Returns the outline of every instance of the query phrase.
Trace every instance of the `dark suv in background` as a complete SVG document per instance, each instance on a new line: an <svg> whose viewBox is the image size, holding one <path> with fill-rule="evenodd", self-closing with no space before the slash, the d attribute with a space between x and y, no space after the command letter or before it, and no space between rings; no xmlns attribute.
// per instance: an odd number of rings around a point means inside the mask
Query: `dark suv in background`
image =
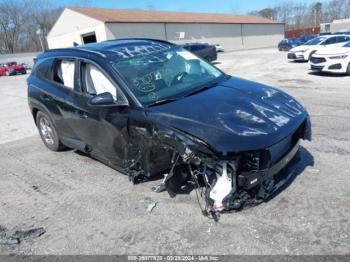
<svg viewBox="0 0 350 262"><path fill-rule="evenodd" d="M289 39L285 39L281 40L278 44L278 50L281 51L288 51L293 48L297 46L301 45L301 41L300 41L296 38L291 38Z"/></svg>
<svg viewBox="0 0 350 262"><path fill-rule="evenodd" d="M216 46L205 43L187 43L189 44L182 45L182 47L200 57L204 59L209 62L211 62L217 60L217 51Z"/></svg>

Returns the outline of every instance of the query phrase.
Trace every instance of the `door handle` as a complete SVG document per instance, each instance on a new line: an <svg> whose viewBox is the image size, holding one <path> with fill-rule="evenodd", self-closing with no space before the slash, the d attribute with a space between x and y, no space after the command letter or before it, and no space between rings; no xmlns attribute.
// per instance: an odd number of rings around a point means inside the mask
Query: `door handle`
<svg viewBox="0 0 350 262"><path fill-rule="evenodd" d="M41 99L45 101L52 101L52 97L46 94L44 94L40 96Z"/></svg>
<svg viewBox="0 0 350 262"><path fill-rule="evenodd" d="M78 116L83 119L87 119L88 117L88 116L85 112L81 111L77 111Z"/></svg>

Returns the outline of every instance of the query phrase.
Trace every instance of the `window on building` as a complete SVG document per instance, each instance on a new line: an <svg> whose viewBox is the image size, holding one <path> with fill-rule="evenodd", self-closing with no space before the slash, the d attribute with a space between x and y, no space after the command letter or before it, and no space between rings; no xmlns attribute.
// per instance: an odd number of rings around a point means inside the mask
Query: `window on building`
<svg viewBox="0 0 350 262"><path fill-rule="evenodd" d="M84 44L92 43L96 43L97 41L95 32L93 32L86 34L82 35L82 39Z"/></svg>

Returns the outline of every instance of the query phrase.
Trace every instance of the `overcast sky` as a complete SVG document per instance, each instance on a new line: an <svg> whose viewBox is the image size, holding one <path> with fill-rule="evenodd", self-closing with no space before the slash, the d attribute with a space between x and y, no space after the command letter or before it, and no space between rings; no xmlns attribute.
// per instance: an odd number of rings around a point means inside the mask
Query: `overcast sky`
<svg viewBox="0 0 350 262"><path fill-rule="evenodd" d="M93 7L98 7L120 9L138 8L139 9L154 9L168 11L178 11L201 12L208 12L231 13L243 14L250 11L262 9L266 7L270 7L281 0L216 0L82 0L81 2ZM79 3L79 0L74 1L70 0L56 0L56 4L69 5L73 3ZM304 0L302 1L296 0L296 2L312 3L317 1L315 0Z"/></svg>

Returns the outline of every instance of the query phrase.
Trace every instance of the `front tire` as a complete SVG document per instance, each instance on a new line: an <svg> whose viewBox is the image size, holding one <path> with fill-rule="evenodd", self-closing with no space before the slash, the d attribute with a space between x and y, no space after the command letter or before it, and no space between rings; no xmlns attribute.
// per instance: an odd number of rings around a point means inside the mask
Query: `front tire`
<svg viewBox="0 0 350 262"><path fill-rule="evenodd" d="M350 62L348 65L346 74L349 76L350 76Z"/></svg>
<svg viewBox="0 0 350 262"><path fill-rule="evenodd" d="M60 151L64 149L65 149L65 147L61 142L58 135L56 130L50 118L44 113L40 111L37 113L36 120L36 124L41 138L46 147L53 151Z"/></svg>

